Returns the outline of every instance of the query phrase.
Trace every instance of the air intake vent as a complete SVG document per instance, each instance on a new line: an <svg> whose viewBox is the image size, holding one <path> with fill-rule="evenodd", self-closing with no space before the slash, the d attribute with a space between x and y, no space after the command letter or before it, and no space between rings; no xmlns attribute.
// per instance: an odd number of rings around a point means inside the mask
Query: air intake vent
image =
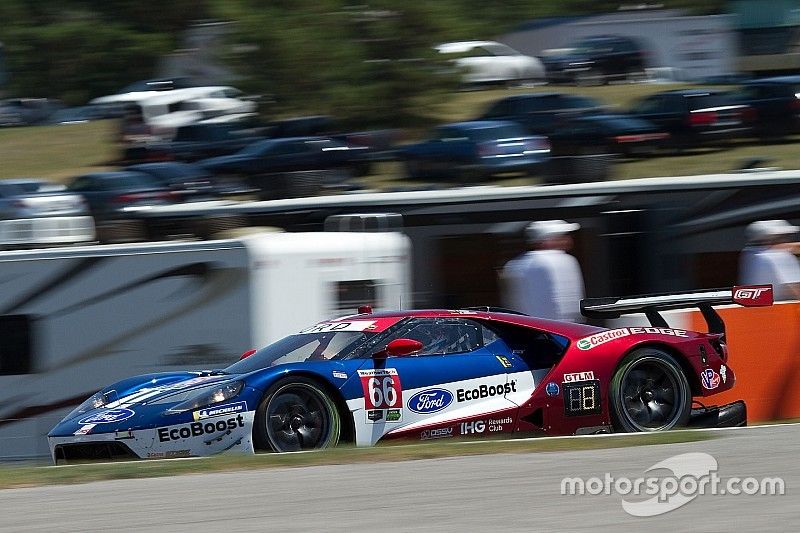
<svg viewBox="0 0 800 533"><path fill-rule="evenodd" d="M355 214L333 215L326 218L324 224L324 230L334 232L382 232L397 231L401 230L403 226L402 215L397 213L366 213L364 214Z"/></svg>

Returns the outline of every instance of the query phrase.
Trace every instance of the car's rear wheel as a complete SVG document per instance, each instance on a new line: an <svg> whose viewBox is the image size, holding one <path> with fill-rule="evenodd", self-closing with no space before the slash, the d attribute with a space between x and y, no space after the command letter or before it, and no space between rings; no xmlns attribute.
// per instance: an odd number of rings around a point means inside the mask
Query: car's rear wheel
<svg viewBox="0 0 800 533"><path fill-rule="evenodd" d="M691 413L692 395L688 381L680 366L672 356L661 350L653 348L643 348L634 351L626 357L617 369L612 379L610 389L610 403L613 423L616 431L633 432L646 432L666 430L686 425Z"/></svg>
<svg viewBox="0 0 800 533"><path fill-rule="evenodd" d="M335 404L316 382L307 379L297 377L281 380L271 387L257 409L254 427L254 441L256 449L277 452L286 452L328 448L337 445L341 432L341 419Z"/></svg>

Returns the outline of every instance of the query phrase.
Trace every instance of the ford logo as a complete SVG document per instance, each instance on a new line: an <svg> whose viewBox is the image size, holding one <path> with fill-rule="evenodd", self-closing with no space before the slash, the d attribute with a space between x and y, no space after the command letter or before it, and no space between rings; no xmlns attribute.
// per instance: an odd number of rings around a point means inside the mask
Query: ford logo
<svg viewBox="0 0 800 533"><path fill-rule="evenodd" d="M130 418L135 415L135 412L129 409L123 408L116 409L111 409L97 413L88 417L84 418L77 423L81 424L99 424L120 422Z"/></svg>
<svg viewBox="0 0 800 533"><path fill-rule="evenodd" d="M439 388L434 388L421 391L411 397L407 403L407 407L413 412L423 414L428 414L437 412L442 410L449 406L453 399L453 394L447 390Z"/></svg>

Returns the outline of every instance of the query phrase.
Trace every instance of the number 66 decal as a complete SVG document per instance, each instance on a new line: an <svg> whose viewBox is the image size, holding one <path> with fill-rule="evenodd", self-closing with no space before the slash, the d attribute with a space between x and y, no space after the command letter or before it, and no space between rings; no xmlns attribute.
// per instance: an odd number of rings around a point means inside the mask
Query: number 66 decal
<svg viewBox="0 0 800 533"><path fill-rule="evenodd" d="M365 409L381 409L398 408L403 405L402 394L402 388L399 376L395 368L383 369L361 370L357 371L360 377L364 393L365 403Z"/></svg>

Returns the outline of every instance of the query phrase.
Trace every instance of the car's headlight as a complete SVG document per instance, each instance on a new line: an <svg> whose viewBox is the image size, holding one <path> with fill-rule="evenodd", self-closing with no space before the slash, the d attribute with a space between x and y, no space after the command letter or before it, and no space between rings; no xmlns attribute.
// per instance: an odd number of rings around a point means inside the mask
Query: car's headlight
<svg viewBox="0 0 800 533"><path fill-rule="evenodd" d="M67 418L71 418L89 411L100 408L116 400L117 395L115 390L105 392L101 391L96 393L83 402L68 415Z"/></svg>
<svg viewBox="0 0 800 533"><path fill-rule="evenodd" d="M244 386L244 382L240 381L235 381L222 384L209 390L208 389L197 395L168 409L168 412L175 413L198 409L203 407L220 403L235 397L239 394Z"/></svg>

